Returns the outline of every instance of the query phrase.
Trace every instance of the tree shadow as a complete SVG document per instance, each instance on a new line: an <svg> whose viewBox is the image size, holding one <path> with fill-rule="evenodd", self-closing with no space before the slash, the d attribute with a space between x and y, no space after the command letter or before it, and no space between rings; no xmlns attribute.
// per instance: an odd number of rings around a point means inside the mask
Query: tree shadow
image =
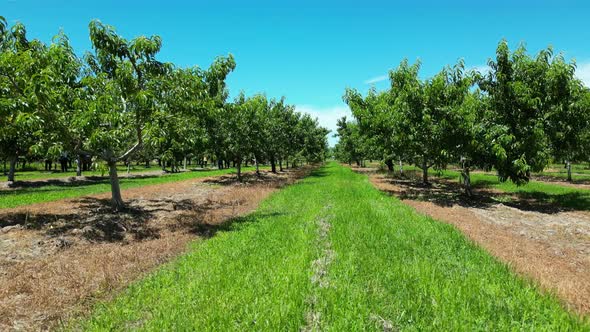
<svg viewBox="0 0 590 332"><path fill-rule="evenodd" d="M402 179L390 176L383 179L386 183L393 185L396 190L382 189L390 194L395 195L402 199L428 201L443 207L451 207L455 205L466 207L473 207L487 209L500 203L521 210L552 214L566 211L583 210L590 210L590 193L574 192L562 194L555 194L537 191L518 191L514 193L502 192L491 188L495 182L490 180L478 180L477 184L473 186L474 192L471 196L466 195L461 184L444 178L437 178L431 179L431 186L426 186L412 179Z"/></svg>
<svg viewBox="0 0 590 332"><path fill-rule="evenodd" d="M572 175L572 181L568 182L566 177L555 176L547 174L542 174L544 175L535 175L534 178L536 180L550 182L559 183L563 183L567 184L569 183L579 185L590 185L590 179L586 178L582 179L578 178L576 178L576 175ZM582 175L586 177L589 176L587 175L589 174ZM579 174L578 177L580 176Z"/></svg>
<svg viewBox="0 0 590 332"><path fill-rule="evenodd" d="M110 180L108 177L94 176L86 176L81 178L73 177L69 177L58 179L30 180L32 181L16 181L8 185L9 188L17 189L17 193L22 190L26 192L26 189L40 188L49 186L71 188L79 187L96 184L108 184ZM133 175L126 177L120 177L120 180L129 179L147 179L159 177L159 175L149 174L151 175ZM14 194L15 191L8 190L0 191L0 195L7 194Z"/></svg>
<svg viewBox="0 0 590 332"><path fill-rule="evenodd" d="M127 241L129 234L135 241L160 237L159 230L148 222L157 210L129 205L123 210L119 211L113 210L110 200L87 197L79 199L81 213L55 214L44 214L20 212L0 215L0 227L17 226L27 229L40 231L51 237L72 236L78 236L93 242L118 242Z"/></svg>
<svg viewBox="0 0 590 332"><path fill-rule="evenodd" d="M321 178L329 176L331 174L324 168L320 168L312 171L308 176L308 177L313 178Z"/></svg>
<svg viewBox="0 0 590 332"><path fill-rule="evenodd" d="M276 176L286 173L277 171L277 173L273 173L270 171L265 171L261 170L259 176L254 172L242 173L242 181L239 181L236 174L218 176L206 179L202 182L209 184L224 186L228 186L238 184L247 184L266 183L270 183L274 182Z"/></svg>
<svg viewBox="0 0 590 332"><path fill-rule="evenodd" d="M181 215L177 217L177 222L169 226L170 231L185 231L203 238L211 238L221 231L234 231L250 223L255 223L261 218L281 216L286 214L281 212L275 212L265 213L257 212L243 216L238 216L226 219L224 221L217 223L211 223L204 220L203 215L206 211L211 209L204 206L202 210L195 214Z"/></svg>
<svg viewBox="0 0 590 332"><path fill-rule="evenodd" d="M539 207L540 206L558 206L560 211L590 211L590 192L586 193L578 191L558 194L548 193L540 191L520 191L514 194L519 198L522 205Z"/></svg>

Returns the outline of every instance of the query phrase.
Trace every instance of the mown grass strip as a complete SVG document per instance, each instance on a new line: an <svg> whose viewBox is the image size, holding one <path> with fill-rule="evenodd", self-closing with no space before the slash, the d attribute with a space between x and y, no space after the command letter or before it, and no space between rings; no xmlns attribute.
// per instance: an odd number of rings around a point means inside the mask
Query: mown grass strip
<svg viewBox="0 0 590 332"><path fill-rule="evenodd" d="M108 177L98 181L89 183L84 181L80 182L65 182L57 181L53 184L45 185L37 187L28 187L11 190L0 190L0 209L17 207L37 203L54 201L67 198L72 198L103 193L110 192L110 183ZM122 189L127 189L150 185L167 183L211 176L216 176L235 173L235 169L225 169L221 170L212 170L194 171L161 175L154 175L132 178L120 178L120 184ZM252 168L246 168L245 171L254 169Z"/></svg>
<svg viewBox="0 0 590 332"><path fill-rule="evenodd" d="M470 242L453 227L417 213L397 199L379 192L370 185L367 177L339 167L332 167L331 172L340 180L336 183L334 211L339 211L332 222L331 240L337 257L332 264L330 279L333 286L323 290L323 326L325 330L336 331L372 329L429 330L445 331L466 330L575 330L589 327L566 312L552 296L541 294L533 284L514 275L507 266L498 262L487 253Z"/></svg>
<svg viewBox="0 0 590 332"><path fill-rule="evenodd" d="M531 283L513 274L510 269L470 242L454 228L417 213L411 208L373 188L366 177L333 163L313 173L311 177L272 196L253 214L222 230L212 239L196 243L188 254L134 285L114 301L99 305L89 319L73 327L88 330L186 330L217 331L221 330L296 331L309 326L306 317L310 310L309 297L316 296L313 303L314 325L320 330L332 331L385 330L496 330L561 331L590 329L589 325L565 310L554 297L542 293ZM330 206L330 227L326 238L333 253L323 285L312 282L314 260L322 257L322 246L318 245L318 218L325 214L324 206Z"/></svg>
<svg viewBox="0 0 590 332"><path fill-rule="evenodd" d="M76 176L75 166L74 168L69 168L69 172L63 172L55 170L51 171L46 171L41 168L37 170L17 171L15 175L15 180L18 181L43 180L67 178ZM161 169L157 167L146 168L142 166L135 166L130 168L130 173L134 174L146 172L157 171ZM103 171L95 170L82 172L82 176L104 176L108 175L108 168ZM124 166L117 166L120 175L127 173L127 168Z"/></svg>

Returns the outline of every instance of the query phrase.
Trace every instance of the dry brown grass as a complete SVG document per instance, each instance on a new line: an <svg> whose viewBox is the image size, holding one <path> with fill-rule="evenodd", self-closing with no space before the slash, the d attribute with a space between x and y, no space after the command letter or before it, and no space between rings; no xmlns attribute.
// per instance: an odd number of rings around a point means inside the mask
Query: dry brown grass
<svg viewBox="0 0 590 332"><path fill-rule="evenodd" d="M105 207L104 194L84 199L72 199L1 211L0 218L13 220L18 226L0 234L0 247L6 254L0 261L0 330L46 330L67 319L85 313L96 300L107 298L155 268L184 252L188 242L213 236L217 226L230 219L254 210L262 200L279 188L308 174L311 168L301 168L276 175L264 173L262 179L248 173L245 183L238 183L228 176L164 184L126 190L124 194L131 211L115 215ZM106 235L111 229L93 229L98 224L114 220L113 234ZM36 222L22 226L22 217Z"/></svg>

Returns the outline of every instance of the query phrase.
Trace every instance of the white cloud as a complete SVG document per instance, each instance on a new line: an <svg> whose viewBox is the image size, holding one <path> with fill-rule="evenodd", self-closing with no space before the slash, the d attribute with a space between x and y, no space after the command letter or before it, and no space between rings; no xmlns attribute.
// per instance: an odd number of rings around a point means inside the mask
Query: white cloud
<svg viewBox="0 0 590 332"><path fill-rule="evenodd" d="M387 75L384 75L380 76L374 77L365 81L364 80L364 84L372 84L387 80L390 77Z"/></svg>
<svg viewBox="0 0 590 332"><path fill-rule="evenodd" d="M590 62L582 62L577 64L576 72L576 76L581 80L582 80L587 87L590 87Z"/></svg>
<svg viewBox="0 0 590 332"><path fill-rule="evenodd" d="M295 107L298 112L306 113L310 114L313 118L317 118L320 125L332 131L328 134L328 141L330 146L334 146L339 139L332 136L336 133L336 124L338 119L346 116L350 119L352 118L352 114L348 106L342 104L330 107L317 107L310 105L296 105Z"/></svg>
<svg viewBox="0 0 590 332"><path fill-rule="evenodd" d="M488 65L479 65L475 66L468 69L471 70L477 71L483 75L485 75L489 73L491 69Z"/></svg>

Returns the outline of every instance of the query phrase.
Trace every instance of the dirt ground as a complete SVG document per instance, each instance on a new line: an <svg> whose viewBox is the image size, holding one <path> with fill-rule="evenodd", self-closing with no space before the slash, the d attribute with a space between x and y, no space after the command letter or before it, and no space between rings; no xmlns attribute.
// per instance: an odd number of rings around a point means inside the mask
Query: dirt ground
<svg viewBox="0 0 590 332"><path fill-rule="evenodd" d="M499 203L494 197L502 193L485 189L476 190L474 198L462 196L460 184L433 178L431 186L421 186L413 179L389 177L372 169L356 169L368 174L372 183L379 189L399 197L404 203L433 218L453 225L473 241L510 266L518 273L533 279L544 289L555 293L569 309L586 316L590 315L590 213L585 211L565 211L557 207L545 206L529 201L519 201L517 197L512 197L511 203Z"/></svg>
<svg viewBox="0 0 590 332"><path fill-rule="evenodd" d="M211 177L130 189L122 192L129 206L125 212L115 213L111 210L107 194L98 195L0 210L0 302L0 330L47 330L71 318L85 313L94 302L111 296L133 281L185 251L188 242L213 236L234 218L254 210L262 200L281 187L306 175L312 168L308 167L275 174L264 171L260 179L251 173L246 174L244 183L237 183L232 176Z"/></svg>

